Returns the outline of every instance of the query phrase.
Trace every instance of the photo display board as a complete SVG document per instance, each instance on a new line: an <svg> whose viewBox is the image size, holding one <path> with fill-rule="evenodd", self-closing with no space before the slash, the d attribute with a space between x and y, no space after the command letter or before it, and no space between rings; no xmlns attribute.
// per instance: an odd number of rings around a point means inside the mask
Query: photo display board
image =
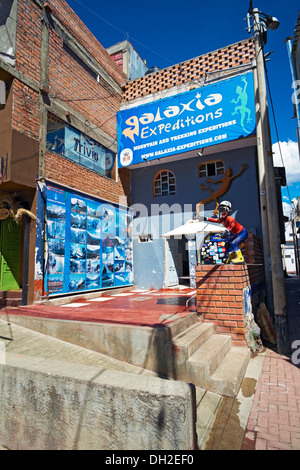
<svg viewBox="0 0 300 470"><path fill-rule="evenodd" d="M132 212L127 208L112 204L105 201L94 199L61 187L47 183L46 231L46 288L49 295L125 286L133 284L132 245Z"/></svg>

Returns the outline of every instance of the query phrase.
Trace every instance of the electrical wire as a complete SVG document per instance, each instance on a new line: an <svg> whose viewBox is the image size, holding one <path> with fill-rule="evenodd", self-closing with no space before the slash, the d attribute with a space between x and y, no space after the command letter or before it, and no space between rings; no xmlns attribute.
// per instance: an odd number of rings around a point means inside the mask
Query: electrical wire
<svg viewBox="0 0 300 470"><path fill-rule="evenodd" d="M127 33L121 30L113 24L105 19L85 5L78 0L72 0L76 3L87 10L95 16L97 17L107 24L115 29L123 35L129 38L133 41L153 53L159 56L173 65L175 63L174 62L157 52L152 49L139 41Z"/></svg>

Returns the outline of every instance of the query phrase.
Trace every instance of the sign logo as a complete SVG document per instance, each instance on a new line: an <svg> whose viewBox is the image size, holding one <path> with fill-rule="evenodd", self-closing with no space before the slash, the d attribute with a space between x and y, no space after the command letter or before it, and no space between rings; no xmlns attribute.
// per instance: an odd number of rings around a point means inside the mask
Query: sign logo
<svg viewBox="0 0 300 470"><path fill-rule="evenodd" d="M127 166L131 164L133 160L133 153L131 149L130 148L126 148L121 152L120 157L120 162L122 166Z"/></svg>

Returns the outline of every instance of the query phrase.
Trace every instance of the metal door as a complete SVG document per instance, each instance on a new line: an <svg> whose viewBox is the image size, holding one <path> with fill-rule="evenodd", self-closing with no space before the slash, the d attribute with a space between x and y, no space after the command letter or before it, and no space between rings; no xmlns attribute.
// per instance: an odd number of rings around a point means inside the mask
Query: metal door
<svg viewBox="0 0 300 470"><path fill-rule="evenodd" d="M6 219L1 222L1 230L0 253L1 260L0 273L0 290L13 290L19 288L20 276L20 265L21 243L21 224L17 225L12 219Z"/></svg>

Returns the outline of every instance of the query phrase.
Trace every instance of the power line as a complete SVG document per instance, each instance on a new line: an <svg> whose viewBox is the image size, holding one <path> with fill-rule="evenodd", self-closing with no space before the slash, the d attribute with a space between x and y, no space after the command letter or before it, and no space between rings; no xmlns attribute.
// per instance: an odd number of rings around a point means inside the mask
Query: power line
<svg viewBox="0 0 300 470"><path fill-rule="evenodd" d="M147 46L131 36L128 33L121 30L116 26L98 14L82 3L78 0L72 0L84 8L107 24L115 29L123 35L135 42L146 49L159 56L163 59L167 61L171 64L172 64L173 66L174 62L154 50L148 46Z"/></svg>

